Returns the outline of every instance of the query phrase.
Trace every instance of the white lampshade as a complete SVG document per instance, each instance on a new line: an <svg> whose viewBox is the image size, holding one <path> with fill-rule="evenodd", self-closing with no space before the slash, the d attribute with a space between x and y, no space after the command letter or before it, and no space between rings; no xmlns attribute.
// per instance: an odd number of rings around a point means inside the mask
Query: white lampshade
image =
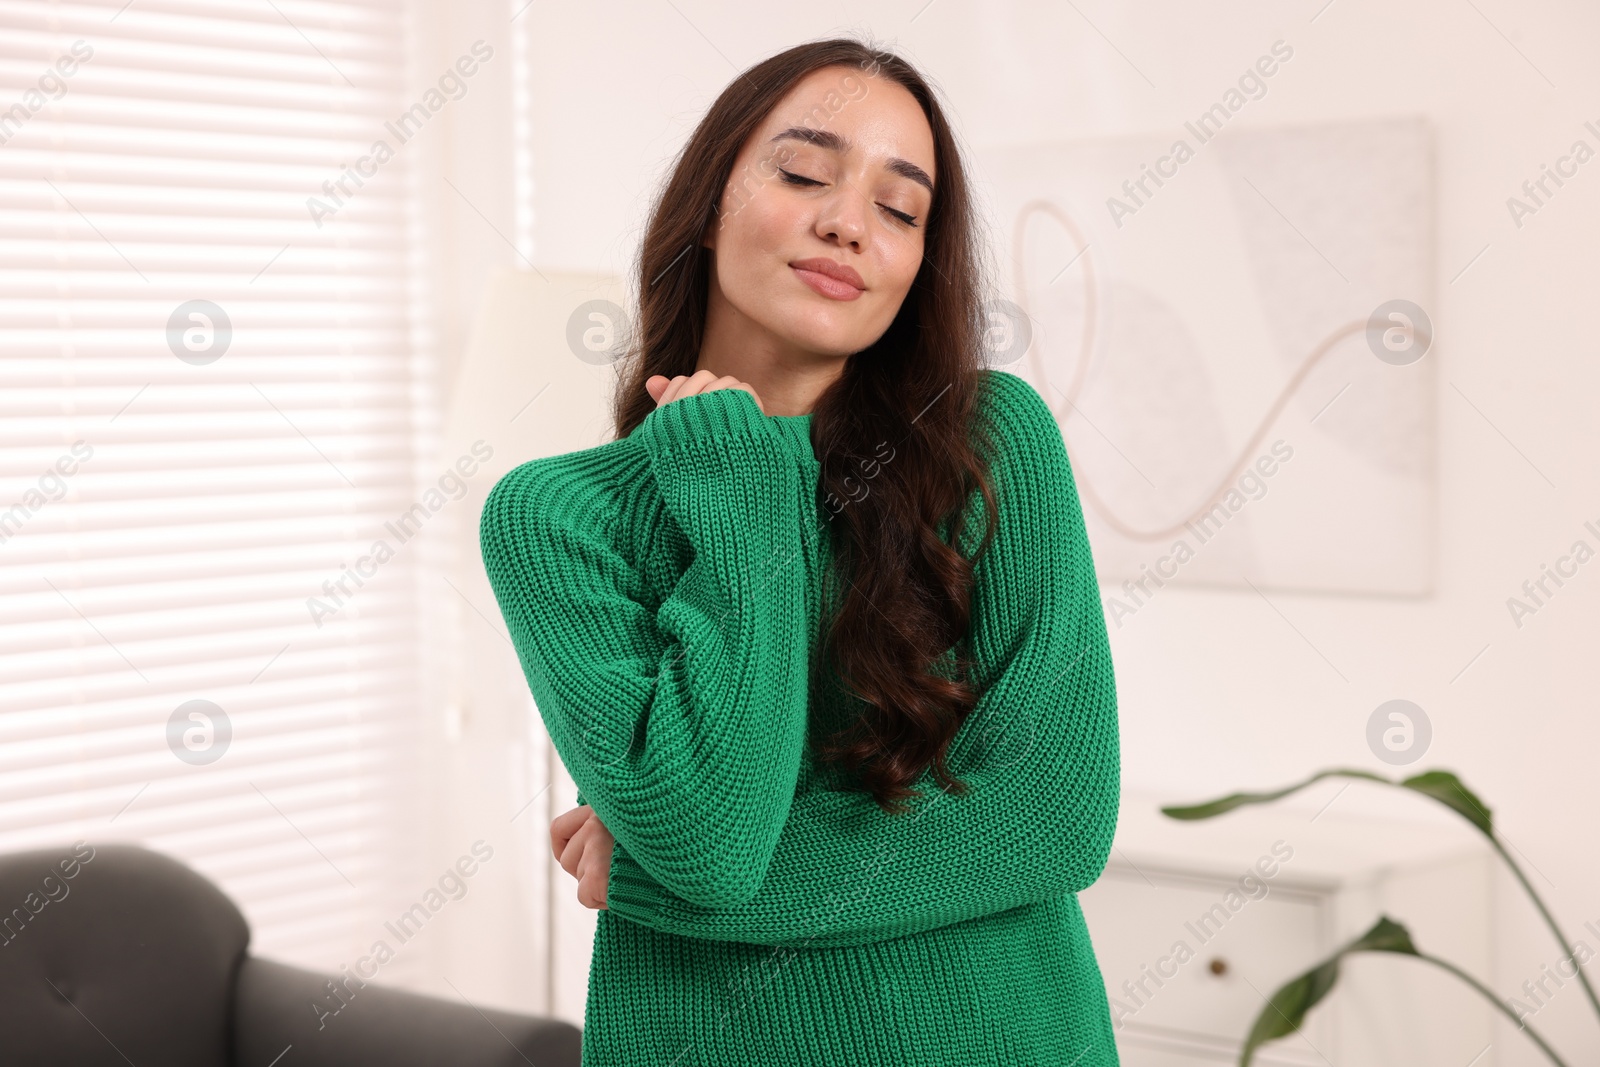
<svg viewBox="0 0 1600 1067"><path fill-rule="evenodd" d="M621 280L614 275L503 270L494 274L487 285L458 375L441 438L441 466L449 466L481 440L493 453L472 480L492 485L501 475L527 460L590 447L612 439L609 399L615 386L615 367L606 361L604 346L626 328L616 314L625 303ZM606 300L612 309L588 304Z"/></svg>

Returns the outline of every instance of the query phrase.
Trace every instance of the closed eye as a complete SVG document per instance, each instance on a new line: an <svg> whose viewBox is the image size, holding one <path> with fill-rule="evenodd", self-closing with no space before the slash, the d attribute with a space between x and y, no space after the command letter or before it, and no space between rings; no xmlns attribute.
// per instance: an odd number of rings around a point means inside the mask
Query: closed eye
<svg viewBox="0 0 1600 1067"><path fill-rule="evenodd" d="M786 183L798 186L819 186L825 183L777 168ZM915 221L916 217L889 207L885 205L880 205L888 212L902 222L913 227L917 225Z"/></svg>
<svg viewBox="0 0 1600 1067"><path fill-rule="evenodd" d="M802 185L820 185L824 183L789 172L778 167L780 173L789 184Z"/></svg>

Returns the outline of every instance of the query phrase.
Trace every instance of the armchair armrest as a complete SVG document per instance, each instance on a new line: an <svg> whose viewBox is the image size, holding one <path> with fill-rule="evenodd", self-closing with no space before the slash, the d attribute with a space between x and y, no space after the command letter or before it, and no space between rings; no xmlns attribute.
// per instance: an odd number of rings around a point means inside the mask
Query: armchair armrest
<svg viewBox="0 0 1600 1067"><path fill-rule="evenodd" d="M433 1067L447 1063L458 1067L579 1067L581 1029L565 1021L490 1009L366 983L339 1000L328 989L329 976L246 955L235 983L233 1044L235 1067L269 1067L292 1045L292 1051L278 1067Z"/></svg>

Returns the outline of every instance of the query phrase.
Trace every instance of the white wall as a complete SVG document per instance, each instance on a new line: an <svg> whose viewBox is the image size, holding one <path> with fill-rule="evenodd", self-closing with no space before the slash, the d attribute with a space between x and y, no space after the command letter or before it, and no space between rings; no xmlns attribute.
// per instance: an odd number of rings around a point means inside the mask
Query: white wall
<svg viewBox="0 0 1600 1067"><path fill-rule="evenodd" d="M540 267L626 272L655 183L704 108L742 67L801 40L859 27L917 63L942 89L965 143L973 148L1122 133L1169 133L1207 104L1278 37L1297 50L1265 96L1233 121L1240 127L1421 113L1434 124L1439 148L1437 326L1440 497L1437 595L1425 601L1282 594L1273 599L1293 627L1251 592L1171 588L1114 634L1126 784L1178 801L1285 783L1334 764L1388 771L1366 751L1364 722L1377 703L1401 694L1426 708L1436 733L1424 766L1454 769L1480 793L1567 932L1599 949L1600 870L1592 844L1600 720L1593 712L1600 562L1587 566L1518 630L1504 602L1580 536L1584 520L1600 521L1595 398L1600 381L1588 311L1600 272L1594 241L1600 219L1600 161L1591 161L1518 230L1504 202L1580 137L1600 146L1581 123L1600 119L1599 11L1576 3L1430 0L1230 4L1223 14L1168 0L1147 4L886 3L763 9L708 0L694 4L535 5L518 18L530 29L533 114L533 259ZM537 935L510 921L527 906L508 888L464 911L451 981L494 1002L544 1011L547 991L505 957L535 951ZM512 249L451 188L434 183L441 214L435 290L445 366L459 358L476 293L490 267L518 265ZM513 226L505 103L487 79L452 114L440 166L507 235ZM1508 996L1559 954L1518 888L1506 877L1496 887L1497 942L1489 985ZM439 58L482 35L498 49L488 77L510 79L505 4L476 2L426 8ZM439 852L454 855L456 832L502 816L504 760L461 764L454 781L478 781L473 793L443 787ZM1535 1021L1571 1057L1600 1050L1600 1024L1572 982ZM459 744L487 759L528 711L503 697L476 702ZM1349 812L1398 810L1423 803L1374 786L1353 786L1334 803ZM1501 1024L1484 1064L1542 1063L1525 1038ZM470 612L455 604L466 640L500 644ZM581 1003L582 973L561 974L563 1012ZM461 528L465 566L476 565L475 523ZM1333 788L1303 798L1310 811L1332 798Z"/></svg>

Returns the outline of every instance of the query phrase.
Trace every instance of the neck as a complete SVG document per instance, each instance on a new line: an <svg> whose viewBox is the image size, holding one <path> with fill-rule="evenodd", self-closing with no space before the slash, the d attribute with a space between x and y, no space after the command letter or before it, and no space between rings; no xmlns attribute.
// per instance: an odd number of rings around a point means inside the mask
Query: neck
<svg viewBox="0 0 1600 1067"><path fill-rule="evenodd" d="M784 341L713 295L704 340L694 370L708 369L719 375L730 375L751 385L760 397L767 416L791 416L811 413L819 396L841 375L847 357L805 350Z"/></svg>

